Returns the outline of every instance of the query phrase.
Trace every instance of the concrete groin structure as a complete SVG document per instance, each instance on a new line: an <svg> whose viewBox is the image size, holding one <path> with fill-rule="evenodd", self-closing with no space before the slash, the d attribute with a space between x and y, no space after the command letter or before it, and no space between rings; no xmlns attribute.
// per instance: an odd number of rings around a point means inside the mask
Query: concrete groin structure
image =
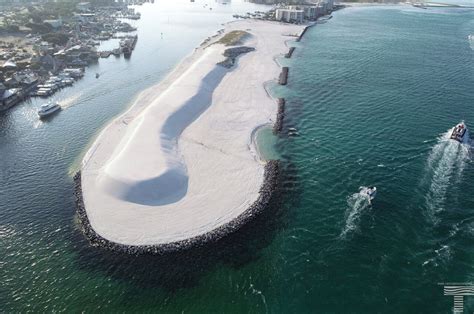
<svg viewBox="0 0 474 314"><path fill-rule="evenodd" d="M284 116L285 112L285 104L286 102L284 98L278 98L278 106L277 117L273 127L273 133L276 134L280 133L282 129Z"/></svg>
<svg viewBox="0 0 474 314"><path fill-rule="evenodd" d="M300 42L303 37L310 26L306 26L302 32L296 40L298 42Z"/></svg>
<svg viewBox="0 0 474 314"><path fill-rule="evenodd" d="M293 53L294 52L296 48L294 47L290 47L289 51L285 54L285 58L291 58Z"/></svg>
<svg viewBox="0 0 474 314"><path fill-rule="evenodd" d="M277 187L280 175L280 162L277 160L269 160L264 167L264 179L259 191L259 195L256 201L245 211L241 213L238 217L216 229L195 237L179 241L154 245L129 245L117 243L104 238L95 231L92 227L85 208L81 180L81 171L77 172L73 179L74 181L74 191L76 211L84 234L89 241L94 246L104 248L113 251L135 255L144 254L154 254L161 255L175 252L206 244L215 242L227 235L231 234L253 219L267 208L271 200L273 193Z"/></svg>
<svg viewBox="0 0 474 314"><path fill-rule="evenodd" d="M285 85L287 84L289 69L288 67L282 67L282 70L279 77L279 84L281 85Z"/></svg>

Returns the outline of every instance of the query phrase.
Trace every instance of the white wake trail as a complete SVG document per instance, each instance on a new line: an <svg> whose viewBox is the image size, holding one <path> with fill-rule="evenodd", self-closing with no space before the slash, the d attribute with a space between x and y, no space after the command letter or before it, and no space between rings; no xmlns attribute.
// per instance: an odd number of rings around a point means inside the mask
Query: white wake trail
<svg viewBox="0 0 474 314"><path fill-rule="evenodd" d="M440 136L437 143L432 149L428 158L427 165L427 176L429 187L426 197L426 206L430 215L434 216L438 212L443 211L448 193L448 187L459 184L462 178L462 174L469 159L469 145L460 143L450 139L451 129Z"/></svg>
<svg viewBox="0 0 474 314"><path fill-rule="evenodd" d="M345 217L346 220L345 225L340 235L341 238L345 238L349 234L355 232L359 230L360 219L363 212L366 209L370 206L367 196L360 193L355 193L348 197L347 202L347 207Z"/></svg>

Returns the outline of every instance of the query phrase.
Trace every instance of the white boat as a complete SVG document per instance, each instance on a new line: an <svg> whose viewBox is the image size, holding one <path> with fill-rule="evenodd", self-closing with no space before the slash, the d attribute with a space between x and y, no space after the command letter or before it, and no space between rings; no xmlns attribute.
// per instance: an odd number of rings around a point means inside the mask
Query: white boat
<svg viewBox="0 0 474 314"><path fill-rule="evenodd" d="M39 110L38 112L38 116L41 118L46 117L61 109L60 105L57 103L50 103L46 104L43 104Z"/></svg>
<svg viewBox="0 0 474 314"><path fill-rule="evenodd" d="M377 192L377 188L375 187L361 187L359 193L364 196L368 198L369 203L370 205L372 201L376 196Z"/></svg>
<svg viewBox="0 0 474 314"><path fill-rule="evenodd" d="M54 90L58 89L58 87L55 83L47 82L46 83L42 85L42 89L43 88Z"/></svg>
<svg viewBox="0 0 474 314"><path fill-rule="evenodd" d="M37 96L44 97L51 95L53 91L51 89L47 88L40 88L36 93Z"/></svg>
<svg viewBox="0 0 474 314"><path fill-rule="evenodd" d="M469 135L468 134L468 129L464 122L465 121L462 121L454 127L451 134L450 139L455 140L461 143L467 143Z"/></svg>
<svg viewBox="0 0 474 314"><path fill-rule="evenodd" d="M74 82L75 81L71 78L66 78L62 80L62 82L65 86L69 86L73 84Z"/></svg>

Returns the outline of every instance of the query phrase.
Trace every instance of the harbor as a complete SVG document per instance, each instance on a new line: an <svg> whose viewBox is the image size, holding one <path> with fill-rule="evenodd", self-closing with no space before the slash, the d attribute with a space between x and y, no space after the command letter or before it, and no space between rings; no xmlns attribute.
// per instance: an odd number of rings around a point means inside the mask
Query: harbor
<svg viewBox="0 0 474 314"><path fill-rule="evenodd" d="M66 16L55 15L55 19L51 19L51 15L47 15L50 5L36 6L26 12L23 6L14 7L2 15L19 21L0 31L0 38L6 40L0 47L0 59L4 60L0 70L0 112L5 111L31 97L49 97L53 95L60 89L73 85L75 81L83 77L85 69L91 65L99 63L99 58L105 58L113 54L116 58L122 55L129 59L139 37L135 34L129 35L138 29L123 21L127 19L139 20L141 15L132 8L128 8L126 4L107 6L94 6L89 3L82 2L73 7L64 7L62 12L67 12ZM121 38L120 44L115 48L109 51L97 49L104 43L115 38ZM28 18L34 18L34 22L21 23ZM48 16L47 20L42 16Z"/></svg>

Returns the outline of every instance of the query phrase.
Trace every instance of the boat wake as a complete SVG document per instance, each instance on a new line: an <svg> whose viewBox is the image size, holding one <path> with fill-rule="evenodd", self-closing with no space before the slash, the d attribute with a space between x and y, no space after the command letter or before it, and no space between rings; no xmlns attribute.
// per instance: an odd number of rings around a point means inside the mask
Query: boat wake
<svg viewBox="0 0 474 314"><path fill-rule="evenodd" d="M350 234L359 231L359 226L362 213L370 206L369 200L367 196L359 192L355 193L348 197L347 202L347 207L345 217L345 224L343 229L340 235L341 238L346 238ZM369 187L360 187L359 190L365 190Z"/></svg>
<svg viewBox="0 0 474 314"><path fill-rule="evenodd" d="M82 95L82 93L78 93L64 99L59 100L58 102L62 109L66 109L71 107L79 103L78 101L79 99Z"/></svg>
<svg viewBox="0 0 474 314"><path fill-rule="evenodd" d="M470 145L461 143L450 139L452 128L440 136L437 143L432 149L428 158L425 180L429 187L426 196L425 194L426 206L430 215L434 216L438 212L443 211L449 187L460 183L464 169L470 159Z"/></svg>

